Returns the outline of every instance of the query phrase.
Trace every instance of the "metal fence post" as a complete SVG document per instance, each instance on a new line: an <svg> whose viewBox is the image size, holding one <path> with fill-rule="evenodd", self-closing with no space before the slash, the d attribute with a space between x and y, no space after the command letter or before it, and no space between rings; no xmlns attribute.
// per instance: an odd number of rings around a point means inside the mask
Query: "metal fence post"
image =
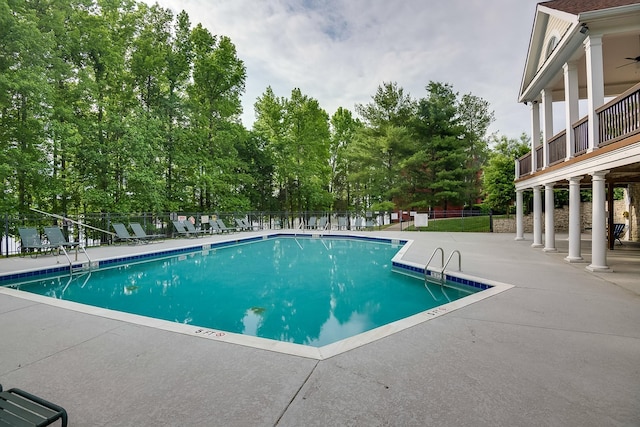
<svg viewBox="0 0 640 427"><path fill-rule="evenodd" d="M491 209L489 212L489 231L492 232L494 231L493 224L493 214Z"/></svg>
<svg viewBox="0 0 640 427"><path fill-rule="evenodd" d="M9 232L8 213L5 213L5 226L4 228L6 253L5 257L8 258L9 256ZM1 249L0 247L0 251L1 253Z"/></svg>

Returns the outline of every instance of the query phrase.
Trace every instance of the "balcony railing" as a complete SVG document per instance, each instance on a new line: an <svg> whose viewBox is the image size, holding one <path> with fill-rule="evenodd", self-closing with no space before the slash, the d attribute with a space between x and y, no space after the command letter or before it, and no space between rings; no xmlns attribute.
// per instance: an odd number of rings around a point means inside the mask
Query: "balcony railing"
<svg viewBox="0 0 640 427"><path fill-rule="evenodd" d="M574 139L573 143L574 153L577 156L584 153L588 151L588 115L573 125L574 133Z"/></svg>
<svg viewBox="0 0 640 427"><path fill-rule="evenodd" d="M596 110L599 127L599 147L622 140L640 132L640 83ZM567 148L566 131L562 131L546 142L548 153L548 164L544 164L543 145L536 147L536 171L541 170L545 167L568 160L566 149ZM571 142L574 156L579 156L587 152L589 148L588 116L573 124L573 138ZM531 152L518 159L519 163L519 178L533 173Z"/></svg>
<svg viewBox="0 0 640 427"><path fill-rule="evenodd" d="M640 132L640 83L633 91L628 91L615 100L608 103L596 110L599 122L600 135L600 146L613 143L630 135Z"/></svg>
<svg viewBox="0 0 640 427"><path fill-rule="evenodd" d="M561 161L564 161L566 157L566 131L562 131L562 132L553 137L548 143L549 164L552 165Z"/></svg>
<svg viewBox="0 0 640 427"><path fill-rule="evenodd" d="M519 165L519 176L523 176L527 175L531 173L532 165L531 157L531 153L530 152L518 159Z"/></svg>

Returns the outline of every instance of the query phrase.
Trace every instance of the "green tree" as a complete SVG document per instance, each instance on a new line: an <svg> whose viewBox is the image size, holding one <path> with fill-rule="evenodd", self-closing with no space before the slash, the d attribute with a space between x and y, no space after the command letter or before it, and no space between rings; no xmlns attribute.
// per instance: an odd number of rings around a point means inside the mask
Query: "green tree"
<svg viewBox="0 0 640 427"><path fill-rule="evenodd" d="M269 85L261 97L256 100L254 107L256 119L253 126L253 130L256 136L264 142L264 153L271 161L273 169L271 177L273 186L272 191L278 201L277 210L289 209L289 189L288 184L292 173L289 169L287 135L287 126L285 122L286 106L287 100L274 94L273 90Z"/></svg>
<svg viewBox="0 0 640 427"><path fill-rule="evenodd" d="M169 97L168 63L171 50L171 25L174 17L171 12L156 5L149 7L141 3L138 10L139 17L136 33L131 42L131 54L127 65L130 72L134 95L137 101L132 108L130 116L123 118L126 125L123 146L130 155L123 169L126 185L126 192L129 207L135 211L147 211L158 212L167 205L165 201L165 181L164 170L166 163L158 160L165 158L164 153L168 118L166 105Z"/></svg>
<svg viewBox="0 0 640 427"><path fill-rule="evenodd" d="M350 162L348 161L347 152L354 139L357 132L361 130L362 125L360 121L354 118L352 114L349 110L339 107L331 118L330 123L331 127L330 146L330 157L331 177L329 191L332 196L333 204L332 208L339 210L347 210L351 204L351 187L348 178L350 174Z"/></svg>
<svg viewBox="0 0 640 427"><path fill-rule="evenodd" d="M0 199L0 206L6 210L26 211L34 205L55 211L141 211L249 208L250 203L246 193L254 184L256 171L250 167L252 158L261 154L239 122L241 110L240 96L244 89L245 68L229 38L212 35L201 26L191 29L188 15L182 11L175 20L170 10L130 0L73 0L69 2L49 1L0 0L0 173L5 189Z"/></svg>
<svg viewBox="0 0 640 427"><path fill-rule="evenodd" d="M188 141L186 129L188 125L188 114L186 89L189 83L193 53L191 38L191 25L187 13L183 11L178 15L174 25L173 36L170 42L171 48L167 55L167 61L166 76L167 84L163 118L164 133L162 155L159 160L163 163L165 190L165 209L172 211L177 210L186 203L187 195L185 191L187 162L183 161L186 156L182 153L188 153Z"/></svg>
<svg viewBox="0 0 640 427"><path fill-rule="evenodd" d="M460 116L457 94L449 84L430 82L426 89L429 95L419 101L414 130L420 148L406 162L408 178L407 182L416 193L412 206L442 206L446 211L450 203L462 203L469 192L467 161L469 145L465 138L465 128Z"/></svg>
<svg viewBox="0 0 640 427"><path fill-rule="evenodd" d="M329 153L329 132L328 115L320 106L318 101L304 94L297 88L293 89L289 99L276 96L270 86L255 104L256 120L254 124L254 132L265 141L265 148L268 158L272 159L274 186L273 192L278 200L280 209L295 212L302 210L315 210L326 209L331 205L328 190L330 178Z"/></svg>
<svg viewBox="0 0 640 427"><path fill-rule="evenodd" d="M135 99L130 73L126 66L126 61L130 54L129 48L140 15L136 11L136 3L130 0L99 0L93 8L84 11L77 24L85 31L81 39L81 59L84 66L79 83L82 96L82 119L78 125L81 138L76 154L76 166L78 170L78 179L84 183L83 202L88 210L113 211L126 211L130 208L126 185L127 181L126 171L132 153L126 143L127 125L130 121L122 119L131 117Z"/></svg>
<svg viewBox="0 0 640 427"><path fill-rule="evenodd" d="M291 190L295 195L295 205L291 206L292 210L302 210L311 211L329 209L331 201L328 189L330 180L329 151L330 142L329 137L329 116L320 106L317 100L302 94L301 89L296 88L291 91L291 96L286 105L285 123L287 124L287 133L286 140L289 146L288 152L291 156L289 160L292 173L290 177Z"/></svg>
<svg viewBox="0 0 640 427"><path fill-rule="evenodd" d="M246 132L245 137L238 146L238 154L243 166L243 171L247 176L243 192L248 199L251 207L256 210L264 212L278 211L279 207L276 199L274 196L274 165L272 156L268 148L268 141L262 137L255 131Z"/></svg>
<svg viewBox="0 0 640 427"><path fill-rule="evenodd" d="M485 194L484 203L490 208L497 212L508 212L508 208L513 204L515 195L515 187L514 183L515 175L515 160L528 152L530 145L530 141L527 135L523 134L519 139L510 139L505 136L497 137L493 135L492 140L493 148L487 165L484 169L483 178L483 183Z"/></svg>
<svg viewBox="0 0 640 427"><path fill-rule="evenodd" d="M0 5L0 97L0 148L2 164L0 172L5 189L0 203L6 210L26 212L32 204L40 204L46 197L50 182L47 178L50 171L50 164L47 160L47 154L51 151L50 142L46 135L45 124L50 114L47 101L52 89L48 81L49 76L47 59L51 54L55 46L53 36L40 30L42 14L27 2L1 0Z"/></svg>
<svg viewBox="0 0 640 427"><path fill-rule="evenodd" d="M458 114L460 118L460 122L464 129L464 138L466 146L467 157L465 166L467 171L466 183L465 187L468 191L463 201L472 206L482 194L482 170L488 159L488 145L487 130L495 118L494 112L490 110L489 103L485 100L471 94L464 94L458 104Z"/></svg>
<svg viewBox="0 0 640 427"><path fill-rule="evenodd" d="M196 208L203 210L222 209L236 205L236 180L235 171L238 166L238 156L234 143L235 135L229 136L234 132L229 125L231 121L237 120L242 110L240 97L244 89L246 70L244 64L237 56L235 47L228 37L216 37L200 25L192 30L191 37L194 53L192 83L187 89L190 102L190 123L189 134L192 144L189 151L196 157L196 161L191 161L191 186Z"/></svg>
<svg viewBox="0 0 640 427"><path fill-rule="evenodd" d="M394 198L402 194L401 184L402 180L402 160L413 152L413 142L408 126L415 113L416 102L395 83L383 83L377 90L370 103L356 105L356 110L363 120L364 125L357 134L349 150L349 160L352 164L349 180L353 185L356 209L385 210L393 205Z"/></svg>

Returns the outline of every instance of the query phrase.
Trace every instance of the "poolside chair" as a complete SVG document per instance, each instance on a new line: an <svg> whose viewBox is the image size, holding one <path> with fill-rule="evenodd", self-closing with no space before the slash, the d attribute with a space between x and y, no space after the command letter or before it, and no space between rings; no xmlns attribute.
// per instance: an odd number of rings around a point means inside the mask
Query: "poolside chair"
<svg viewBox="0 0 640 427"><path fill-rule="evenodd" d="M211 234L217 233L215 234L220 234L224 232L219 226L216 220L212 219L209 220L209 224L210 228L209 229Z"/></svg>
<svg viewBox="0 0 640 427"><path fill-rule="evenodd" d="M248 225L243 222L243 220L239 219L235 219L236 224L239 231L246 231L250 230L250 226L249 228Z"/></svg>
<svg viewBox="0 0 640 427"><path fill-rule="evenodd" d="M124 224L120 223L113 223L112 226L116 233L116 238L121 241L125 241L129 244L137 244L142 242L137 237L131 236Z"/></svg>
<svg viewBox="0 0 640 427"><path fill-rule="evenodd" d="M261 230L262 228L263 227L259 224L254 225L253 223L245 219L244 221L247 226L251 228L249 229L256 230Z"/></svg>
<svg viewBox="0 0 640 427"><path fill-rule="evenodd" d="M171 222L173 223L176 232L182 235L188 236L189 235L188 231L185 226L183 222L175 220Z"/></svg>
<svg viewBox="0 0 640 427"><path fill-rule="evenodd" d="M140 239L142 241L148 242L153 240L165 238L165 235L161 234L156 234L148 235L139 223L130 223L130 226L136 238Z"/></svg>
<svg viewBox="0 0 640 427"><path fill-rule="evenodd" d="M235 221L240 225L238 226L242 226L242 228L249 231L254 230L260 230L260 225L253 225L246 219L240 219Z"/></svg>
<svg viewBox="0 0 640 427"><path fill-rule="evenodd" d="M30 252L32 257L37 258L37 255L41 252L45 254L51 250L51 245L42 242L39 234L35 228L19 228L18 231L20 236L21 244L21 254L26 252Z"/></svg>
<svg viewBox="0 0 640 427"><path fill-rule="evenodd" d="M63 234L61 229L57 226L52 226L50 227L45 227L44 230L50 245L57 248L74 248L78 246L81 242L71 242L66 239Z"/></svg>
<svg viewBox="0 0 640 427"><path fill-rule="evenodd" d="M313 216L309 218L309 219L306 226L307 229L311 229L316 228L317 218L314 216Z"/></svg>
<svg viewBox="0 0 640 427"><path fill-rule="evenodd" d="M318 220L317 225L317 229L320 230L325 230L327 227L328 222L328 218L326 217L322 217Z"/></svg>
<svg viewBox="0 0 640 427"><path fill-rule="evenodd" d="M191 236L198 237L203 233L202 230L196 229L194 225L191 221L187 220L186 220L184 221L183 222L184 226L187 231L187 236Z"/></svg>
<svg viewBox="0 0 640 427"><path fill-rule="evenodd" d="M362 230L365 226L365 219L359 216L356 216L354 220L353 219L352 228L355 230Z"/></svg>
<svg viewBox="0 0 640 427"><path fill-rule="evenodd" d="M625 224L619 223L615 223L614 226L613 232L614 244L616 239L622 246L621 238L624 234Z"/></svg>
<svg viewBox="0 0 640 427"><path fill-rule="evenodd" d="M346 230L348 225L347 218L345 217L338 217L337 230Z"/></svg>
<svg viewBox="0 0 640 427"><path fill-rule="evenodd" d="M1 384L0 386L0 425L31 426L45 426L50 425L60 419L63 427L66 427L68 423L68 418L66 410L62 407L20 389L13 388L3 391Z"/></svg>
<svg viewBox="0 0 640 427"><path fill-rule="evenodd" d="M229 232L236 231L237 231L237 228L233 227L227 227L225 223L224 223L222 219L217 219L216 221L221 231L231 233Z"/></svg>

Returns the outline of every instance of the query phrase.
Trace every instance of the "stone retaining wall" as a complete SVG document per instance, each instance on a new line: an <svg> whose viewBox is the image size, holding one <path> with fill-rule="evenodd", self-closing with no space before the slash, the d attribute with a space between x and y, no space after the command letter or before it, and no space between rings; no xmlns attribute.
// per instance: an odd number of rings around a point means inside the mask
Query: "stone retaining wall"
<svg viewBox="0 0 640 427"><path fill-rule="evenodd" d="M627 205L625 200L614 200L614 223L623 223L627 224L626 232L631 231L628 240L637 241L640 224L637 205L640 200L640 185L635 185L631 194L632 205L629 214L628 222L623 214ZM569 209L567 205L562 208L554 210L554 224L556 232L568 232L569 216ZM516 221L515 215L510 218L493 219L493 230L497 233L516 233ZM592 202L583 202L581 205L581 217L582 232L591 228L592 214ZM533 233L533 213L523 216L524 233ZM542 228L544 233L545 220L543 211L542 216Z"/></svg>

